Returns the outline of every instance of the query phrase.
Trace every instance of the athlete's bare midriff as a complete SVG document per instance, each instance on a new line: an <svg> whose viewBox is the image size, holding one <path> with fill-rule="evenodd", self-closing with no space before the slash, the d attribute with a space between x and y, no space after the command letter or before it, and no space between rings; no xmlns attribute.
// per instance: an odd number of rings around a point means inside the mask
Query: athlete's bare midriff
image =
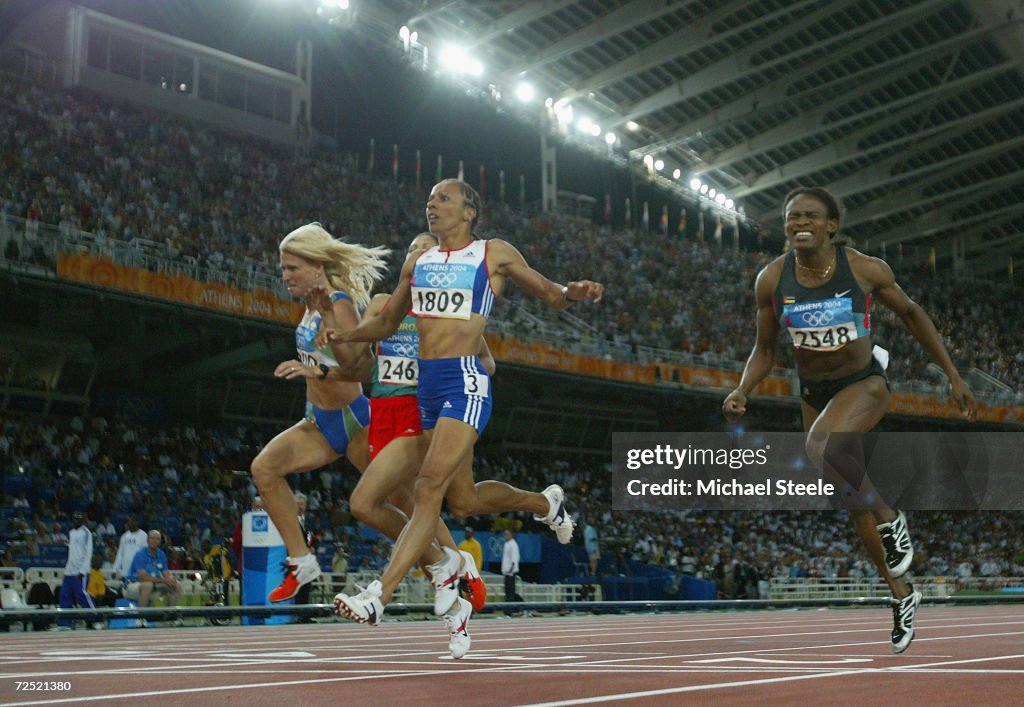
<svg viewBox="0 0 1024 707"><path fill-rule="evenodd" d="M458 319L417 317L420 345L420 359L451 358L476 355L480 349L480 339L486 325L486 318L474 312L468 320Z"/></svg>

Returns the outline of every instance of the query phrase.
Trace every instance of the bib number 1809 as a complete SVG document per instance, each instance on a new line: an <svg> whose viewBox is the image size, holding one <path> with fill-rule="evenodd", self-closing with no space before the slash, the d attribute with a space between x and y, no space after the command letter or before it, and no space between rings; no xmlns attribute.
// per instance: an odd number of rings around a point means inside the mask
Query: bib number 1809
<svg viewBox="0 0 1024 707"><path fill-rule="evenodd" d="M472 300L471 291L458 289L445 289L413 288L413 308L415 313L420 315L440 317L469 318Z"/></svg>

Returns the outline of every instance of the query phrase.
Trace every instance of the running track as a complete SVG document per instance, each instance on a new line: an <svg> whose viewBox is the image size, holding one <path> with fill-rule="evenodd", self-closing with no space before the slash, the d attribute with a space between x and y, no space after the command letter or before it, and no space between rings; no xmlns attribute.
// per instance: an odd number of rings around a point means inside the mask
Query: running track
<svg viewBox="0 0 1024 707"><path fill-rule="evenodd" d="M508 619L484 618L472 622L473 648L467 658L454 662L447 654L447 635L441 621L389 622L376 628L344 623L263 627L204 627L0 634L0 704L288 705L292 706L389 704L516 705L620 703L645 704L804 704L896 703L911 705L1011 704L1024 695L1024 608L1018 605L922 607L917 616L917 638L907 653L894 657L887 642L892 613L883 609L848 609L722 612ZM70 682L70 691L16 691L16 681Z"/></svg>

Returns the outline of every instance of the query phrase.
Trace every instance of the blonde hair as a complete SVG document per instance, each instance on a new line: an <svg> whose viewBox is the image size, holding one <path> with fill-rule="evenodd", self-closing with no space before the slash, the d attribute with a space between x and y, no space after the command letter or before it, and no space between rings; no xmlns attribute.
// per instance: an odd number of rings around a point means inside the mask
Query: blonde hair
<svg viewBox="0 0 1024 707"><path fill-rule="evenodd" d="M367 307L370 300L370 293L375 283L381 280L387 269L386 257L391 251L381 246L371 247L348 243L334 238L317 221L299 227L284 237L279 246L280 253L286 252L323 265L325 275L331 287L349 295L359 308Z"/></svg>

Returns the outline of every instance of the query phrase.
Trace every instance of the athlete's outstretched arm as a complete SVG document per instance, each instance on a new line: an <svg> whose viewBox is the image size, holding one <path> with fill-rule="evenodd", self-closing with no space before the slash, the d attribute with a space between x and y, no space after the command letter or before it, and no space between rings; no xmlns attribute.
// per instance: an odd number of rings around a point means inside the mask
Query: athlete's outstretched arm
<svg viewBox="0 0 1024 707"><path fill-rule="evenodd" d="M865 257L859 272L871 284L876 299L892 311L901 319L908 330L929 355L945 372L950 384L950 395L971 422L977 418L977 404L969 387L963 380L952 361L939 333L930 317L923 308L911 299L896 282L893 272L888 264L877 258Z"/></svg>
<svg viewBox="0 0 1024 707"><path fill-rule="evenodd" d="M778 281L778 269L773 263L765 267L758 275L755 286L755 297L757 308L757 330L755 344L745 364L739 385L728 395L723 403L723 413L727 420L733 421L741 417L746 411L747 397L771 371L774 365L775 348L779 330L779 324L775 316L773 298L776 285Z"/></svg>
<svg viewBox="0 0 1024 707"><path fill-rule="evenodd" d="M391 296L387 306L376 315L362 320L358 325L348 329L339 329L326 332L327 341L352 342L363 342L380 341L386 339L395 333L412 305L411 282L413 265L425 251L420 250L410 254L403 266L399 282Z"/></svg>
<svg viewBox="0 0 1024 707"><path fill-rule="evenodd" d="M355 306L349 297L340 297L332 302L330 292L321 284L310 289L305 298L308 307L321 313L321 331L353 328L359 321ZM318 336L315 345L320 346L328 345L340 367L347 369L357 368L367 349L364 344L333 341Z"/></svg>
<svg viewBox="0 0 1024 707"><path fill-rule="evenodd" d="M496 272L511 279L528 293L536 297L553 309L566 309L575 302L586 300L597 302L603 297L604 284L589 280L569 281L564 287L555 283L528 265L522 255L514 246L500 239L492 239L489 243L488 257L494 257L498 263Z"/></svg>

